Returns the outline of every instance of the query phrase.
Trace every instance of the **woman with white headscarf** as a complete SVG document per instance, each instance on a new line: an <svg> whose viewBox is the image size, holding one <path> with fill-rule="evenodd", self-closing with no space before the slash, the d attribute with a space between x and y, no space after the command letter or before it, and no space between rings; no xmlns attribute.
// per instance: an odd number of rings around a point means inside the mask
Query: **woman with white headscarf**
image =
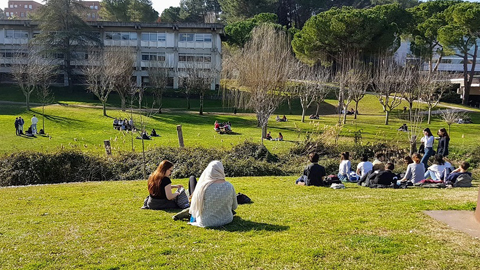
<svg viewBox="0 0 480 270"><path fill-rule="evenodd" d="M190 210L189 211L191 215L191 225L202 227L215 227L224 225L233 221L233 212L237 207L236 193L233 185L225 180L224 167L220 161L211 161L201 175L193 193Z"/></svg>

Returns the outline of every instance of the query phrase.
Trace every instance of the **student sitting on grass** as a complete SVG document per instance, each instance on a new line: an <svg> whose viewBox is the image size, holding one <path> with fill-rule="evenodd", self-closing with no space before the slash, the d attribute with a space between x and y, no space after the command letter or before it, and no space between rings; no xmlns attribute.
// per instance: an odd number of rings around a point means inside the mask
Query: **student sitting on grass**
<svg viewBox="0 0 480 270"><path fill-rule="evenodd" d="M325 186L324 177L325 179L326 173L325 168L322 166L318 164L319 159L319 155L316 153L310 153L309 155L309 159L311 163L311 164L307 166L303 173L304 177L302 177L303 181L299 179L300 180L297 180L296 184L300 185L311 186Z"/></svg>
<svg viewBox="0 0 480 270"><path fill-rule="evenodd" d="M472 174L469 172L468 171L469 165L470 167L469 163L464 161L460 165L460 167L454 170L447 176L446 180L446 184L449 185L456 185L459 178L460 177L470 178L470 185L466 185L469 186L471 186L471 178Z"/></svg>
<svg viewBox="0 0 480 270"><path fill-rule="evenodd" d="M424 175L425 179L429 178L436 181L440 180L444 180L444 174L447 167L444 160L443 161L443 156L440 154L436 154L434 157L434 164L428 168Z"/></svg>
<svg viewBox="0 0 480 270"><path fill-rule="evenodd" d="M237 202L236 193L233 185L225 180L224 168L222 163L219 161L211 161L201 175L193 193L190 210L191 217L190 224L195 226L204 227L215 227L222 226L233 221L233 212L237 207Z"/></svg>
<svg viewBox="0 0 480 270"><path fill-rule="evenodd" d="M154 137L158 137L160 136L156 133L155 129L152 129L151 136Z"/></svg>
<svg viewBox="0 0 480 270"><path fill-rule="evenodd" d="M145 199L143 209L155 209L153 210L178 208L178 207L174 200L179 195L178 190L184 186L180 185L172 185L171 183L170 176L173 170L173 163L167 160L163 160L159 165L155 171L149 176L148 183L148 190L150 195ZM172 188L176 188L177 192L172 194Z"/></svg>
<svg viewBox="0 0 480 270"><path fill-rule="evenodd" d="M368 173L369 172L373 169L373 165L372 163L368 161L368 157L365 155L363 156L362 157L361 161L357 166L357 168L356 173L361 177Z"/></svg>
<svg viewBox="0 0 480 270"><path fill-rule="evenodd" d="M424 179L425 169L423 163L420 163L422 157L419 153L414 153L412 156L412 161L413 159L414 163L408 165L405 175L400 181L401 182L410 182L413 184L417 183Z"/></svg>
<svg viewBox="0 0 480 270"><path fill-rule="evenodd" d="M341 153L341 162L339 166L338 178L343 182L344 182L348 181L351 169L351 163L349 160L349 152L345 152Z"/></svg>
<svg viewBox="0 0 480 270"><path fill-rule="evenodd" d="M393 186L396 182L398 180L398 176L394 173L392 172L394 168L394 164L390 162L386 164L385 169L385 170L379 172L375 177L370 183L370 187L374 188L385 187L393 187Z"/></svg>
<svg viewBox="0 0 480 270"><path fill-rule="evenodd" d="M265 138L265 139L270 140L272 140L273 139L271 135L271 132L268 132Z"/></svg>

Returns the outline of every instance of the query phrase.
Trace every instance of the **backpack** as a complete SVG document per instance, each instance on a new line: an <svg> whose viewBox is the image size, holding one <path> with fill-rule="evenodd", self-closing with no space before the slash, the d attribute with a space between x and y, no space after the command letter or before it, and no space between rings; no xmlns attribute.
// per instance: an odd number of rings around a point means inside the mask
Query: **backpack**
<svg viewBox="0 0 480 270"><path fill-rule="evenodd" d="M237 196L237 203L240 204L245 204L252 203L251 199L246 195L241 193L238 193Z"/></svg>
<svg viewBox="0 0 480 270"><path fill-rule="evenodd" d="M466 173L459 175L456 181L453 185L455 187L471 187L472 185L471 183L472 179L471 175L467 174L469 173Z"/></svg>
<svg viewBox="0 0 480 270"><path fill-rule="evenodd" d="M325 182L326 182L327 187L328 186L334 183L340 183L338 184L342 183L339 179L337 175L328 175Z"/></svg>

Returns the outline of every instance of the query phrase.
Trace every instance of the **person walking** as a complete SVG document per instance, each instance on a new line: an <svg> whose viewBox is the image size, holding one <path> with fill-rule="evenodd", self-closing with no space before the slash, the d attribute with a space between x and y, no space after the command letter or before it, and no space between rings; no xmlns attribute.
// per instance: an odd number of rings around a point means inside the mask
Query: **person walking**
<svg viewBox="0 0 480 270"><path fill-rule="evenodd" d="M32 129L32 134L35 135L37 134L37 129L38 117L37 119L35 115L33 115L32 119L31 117Z"/></svg>

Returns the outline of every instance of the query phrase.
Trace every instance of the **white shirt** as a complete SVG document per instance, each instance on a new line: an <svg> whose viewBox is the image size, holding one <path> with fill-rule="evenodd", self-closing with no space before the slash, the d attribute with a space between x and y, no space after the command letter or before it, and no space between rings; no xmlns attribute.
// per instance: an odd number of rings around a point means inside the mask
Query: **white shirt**
<svg viewBox="0 0 480 270"><path fill-rule="evenodd" d="M357 166L357 170L360 170L360 175L362 176L364 175L373 169L373 164L371 162L367 161L363 162L360 162Z"/></svg>
<svg viewBox="0 0 480 270"><path fill-rule="evenodd" d="M38 123L38 119L34 116L34 118L33 116L31 120L32 124L37 124Z"/></svg>
<svg viewBox="0 0 480 270"><path fill-rule="evenodd" d="M442 177L444 173L445 168L447 167L446 164L442 165L434 164L428 168L428 170L435 173L436 179L440 180Z"/></svg>
<svg viewBox="0 0 480 270"><path fill-rule="evenodd" d="M346 175L348 175L350 173L351 169L351 164L349 160L342 160L339 166L339 174Z"/></svg>
<svg viewBox="0 0 480 270"><path fill-rule="evenodd" d="M421 142L425 143L424 144L425 148L429 147L432 148L433 146L434 140L434 136L424 136L423 138L422 136Z"/></svg>

